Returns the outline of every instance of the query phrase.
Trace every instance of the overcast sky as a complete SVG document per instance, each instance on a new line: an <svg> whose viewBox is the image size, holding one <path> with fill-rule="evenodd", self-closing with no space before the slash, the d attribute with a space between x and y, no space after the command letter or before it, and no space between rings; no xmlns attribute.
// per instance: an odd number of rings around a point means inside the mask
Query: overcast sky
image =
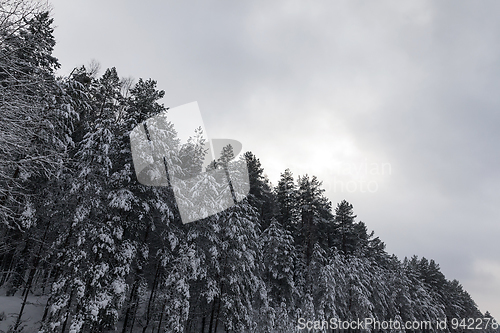
<svg viewBox="0 0 500 333"><path fill-rule="evenodd" d="M458 279L483 311L488 310L500 320L500 169L499 165L500 119L500 2L490 1L272 1L152 1L52 0L57 42L55 54L62 64L61 74L68 74L72 68L97 60L103 69L115 66L122 77L153 78L166 93L163 103L170 108L197 100L210 138L235 138L260 159L270 180L276 184L280 174L288 167L296 175L316 175L323 183L327 196L335 205L343 199L351 202L358 217L387 244L387 250L401 258L415 254L436 260L448 279Z"/></svg>

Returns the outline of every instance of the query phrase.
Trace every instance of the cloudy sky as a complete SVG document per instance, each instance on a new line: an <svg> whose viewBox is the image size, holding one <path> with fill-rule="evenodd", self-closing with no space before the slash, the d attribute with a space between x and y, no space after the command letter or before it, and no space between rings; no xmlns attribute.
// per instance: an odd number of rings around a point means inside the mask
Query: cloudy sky
<svg viewBox="0 0 500 333"><path fill-rule="evenodd" d="M388 251L402 258L415 254L436 260L448 279L458 279L483 311L488 310L500 320L500 158L499 154L500 96L500 2L490 1L280 1L185 1L52 0L57 42L55 53L62 64L61 74L68 74L72 68L97 60L103 69L115 66L122 77L153 78L166 93L163 103L170 108L197 100L210 138L235 138L260 159L270 180L276 184L280 174L288 167L296 175L316 175L323 183L327 195L335 205L344 198L352 203L356 214L386 242Z"/></svg>

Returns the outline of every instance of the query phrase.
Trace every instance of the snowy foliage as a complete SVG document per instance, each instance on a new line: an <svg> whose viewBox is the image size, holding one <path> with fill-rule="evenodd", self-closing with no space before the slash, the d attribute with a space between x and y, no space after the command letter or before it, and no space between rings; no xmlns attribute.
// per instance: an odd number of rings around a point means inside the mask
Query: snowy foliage
<svg viewBox="0 0 500 333"><path fill-rule="evenodd" d="M155 81L139 79L135 84L119 77L115 68L108 69L99 77L95 68L76 68L68 77L56 78L55 71L59 65L51 53L55 44L51 17L38 1L0 0L0 114L0 228L0 285L9 295L39 293L49 298L39 328L39 333L122 332L252 332L281 333L296 332L298 317L314 320L373 318L380 320L426 320L481 317L482 313L457 280L447 280L435 261L417 257L401 260L388 254L382 241L367 231L367 224L356 220L352 205L344 200L333 210L317 177L304 175L295 180L290 170L285 170L275 188L265 177L259 161L250 151L235 161L231 145L224 147L219 159L202 171L206 148L201 129L193 129L193 136L187 144L181 145L164 106L158 103L165 93L157 89ZM158 143L151 165L139 176L163 186L144 186L137 180L132 159L130 132L141 123ZM15 330L22 330L21 310ZM172 179L166 183L165 161ZM193 222L184 225L185 217Z"/></svg>

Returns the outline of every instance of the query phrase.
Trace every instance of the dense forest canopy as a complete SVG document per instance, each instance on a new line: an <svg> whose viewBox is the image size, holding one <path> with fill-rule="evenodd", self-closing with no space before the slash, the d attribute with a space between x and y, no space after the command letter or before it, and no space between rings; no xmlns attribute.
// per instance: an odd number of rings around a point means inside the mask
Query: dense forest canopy
<svg viewBox="0 0 500 333"><path fill-rule="evenodd" d="M82 65L63 78L55 75L60 63L52 54L55 43L52 18L45 7L37 2L14 0L0 0L0 287L6 297L21 297L21 305L9 332L22 332L24 327L23 312L31 294L45 299L43 315L36 323L39 332L299 332L301 318L309 321L373 319L379 321L446 321L448 332L469 331L465 325L453 328L454 319L492 317L482 313L458 281L446 279L436 262L415 256L401 260L385 251L385 245L363 222L356 220L353 206L344 200L334 206L325 196L321 183L314 175L296 176L288 169L283 172L276 187L269 182L258 158L249 152L234 161L230 145L210 168L228 168L231 164L246 162L250 177L250 194L236 205L202 220L186 224L181 222L172 188L145 186L137 181L132 160L129 138L132 129L147 119L167 110L159 101L166 93L157 89L156 81L140 79L134 84L120 77L115 68L106 69L102 75ZM179 144L174 127L169 127L162 133L171 153L169 169L182 180L193 170L199 170L205 154L204 144L193 128L193 138L186 144ZM211 176L195 187L203 187L207 203L217 206L227 189ZM498 333L498 326L490 325L485 331ZM186 195L184 205L194 205ZM398 331L419 331L403 328ZM382 328L372 331L390 331Z"/></svg>

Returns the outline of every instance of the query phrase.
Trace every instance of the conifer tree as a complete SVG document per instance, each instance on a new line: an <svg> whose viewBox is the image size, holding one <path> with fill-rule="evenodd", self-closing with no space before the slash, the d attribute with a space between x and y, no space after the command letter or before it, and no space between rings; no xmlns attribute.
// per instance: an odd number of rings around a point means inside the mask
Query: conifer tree
<svg viewBox="0 0 500 333"><path fill-rule="evenodd" d="M64 95L62 83L55 78L55 71L59 66L57 59L51 55L55 44L52 25L53 21L46 8L35 1L2 1L0 15L0 97L0 111L2 118L0 125L0 149L2 156L0 163L0 222L24 230L23 226L17 224L23 208L32 199L28 198L32 194L28 181L37 177L37 181L57 176L64 161L70 133L70 126L74 112Z"/></svg>
<svg viewBox="0 0 500 333"><path fill-rule="evenodd" d="M277 220L273 219L270 225L261 235L259 240L262 256L264 269L263 274L263 278L268 288L269 301L274 306L278 307L283 303L288 305L288 307L292 306L296 293L293 273L294 269L295 255L294 241L289 231L282 227Z"/></svg>
<svg viewBox="0 0 500 333"><path fill-rule="evenodd" d="M335 233L338 235L334 241L338 249L342 251L345 254L352 254L356 251L361 252L363 248L367 246L369 237L367 233L366 227L363 222L355 222L356 215L353 214L353 208L351 204L344 200L338 204L335 210Z"/></svg>
<svg viewBox="0 0 500 333"><path fill-rule="evenodd" d="M261 165L260 161L252 152L246 152L244 155L248 169L249 179L250 183L249 200L251 205L256 208L260 216L260 226L262 231L270 225L272 217L274 216L275 204L271 186L267 177L263 174L264 170Z"/></svg>
<svg viewBox="0 0 500 333"><path fill-rule="evenodd" d="M253 325L253 314L251 310L255 295L262 294L259 290L262 286L257 265L259 260L258 243L258 213L249 203L247 198L243 198L242 193L239 188L245 185L240 183L243 179L238 173L245 171L242 167L243 160L231 162L233 155L231 146L227 146L223 151L217 165L224 169L231 174L231 179L236 179L235 188L226 183L222 182L220 191L228 193L230 191L237 204L218 214L216 219L219 229L220 246L217 250L219 254L216 272L216 279L219 293L213 302L214 317L213 324L214 333L216 332L220 324L224 329L232 331L243 331Z"/></svg>
<svg viewBox="0 0 500 333"><path fill-rule="evenodd" d="M331 203L323 194L325 189L321 189L321 183L314 175L311 179L306 175L298 178L298 206L300 213L301 224L300 225L300 233L298 237L299 241L303 248L306 264L309 265L312 255L314 247L316 243L324 244L327 242L319 231L328 227L331 220Z"/></svg>
<svg viewBox="0 0 500 333"><path fill-rule="evenodd" d="M276 193L277 209L278 213L277 218L278 222L294 236L297 234L298 225L299 221L298 208L296 187L292 172L287 168L284 173L282 173L275 191Z"/></svg>

